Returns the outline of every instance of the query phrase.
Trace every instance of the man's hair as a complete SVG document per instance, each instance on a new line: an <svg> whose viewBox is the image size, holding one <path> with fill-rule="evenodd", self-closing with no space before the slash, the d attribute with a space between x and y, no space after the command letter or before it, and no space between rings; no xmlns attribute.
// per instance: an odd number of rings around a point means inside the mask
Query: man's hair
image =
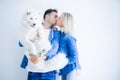
<svg viewBox="0 0 120 80"><path fill-rule="evenodd" d="M47 9L44 14L43 19L45 19L46 15L52 13L53 12L57 12L55 13L59 12L55 9Z"/></svg>

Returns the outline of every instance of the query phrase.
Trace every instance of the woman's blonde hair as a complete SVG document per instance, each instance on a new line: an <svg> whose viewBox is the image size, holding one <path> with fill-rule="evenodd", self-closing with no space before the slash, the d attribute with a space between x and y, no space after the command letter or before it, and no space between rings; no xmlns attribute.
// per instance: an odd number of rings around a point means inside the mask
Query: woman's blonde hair
<svg viewBox="0 0 120 80"><path fill-rule="evenodd" d="M70 13L64 12L63 14L62 12L63 25L63 27L61 29L62 32L64 32L68 34L72 34L73 32L73 17Z"/></svg>

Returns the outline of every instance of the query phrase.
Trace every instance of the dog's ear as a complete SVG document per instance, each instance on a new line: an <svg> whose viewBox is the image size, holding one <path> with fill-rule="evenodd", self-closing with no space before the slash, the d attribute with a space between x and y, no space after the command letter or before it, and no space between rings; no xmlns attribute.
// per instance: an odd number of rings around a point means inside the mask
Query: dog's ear
<svg viewBox="0 0 120 80"><path fill-rule="evenodd" d="M26 15L30 15L31 13L32 12L27 12Z"/></svg>
<svg viewBox="0 0 120 80"><path fill-rule="evenodd" d="M28 9L26 12L26 15L30 15L31 13L30 9L29 11Z"/></svg>

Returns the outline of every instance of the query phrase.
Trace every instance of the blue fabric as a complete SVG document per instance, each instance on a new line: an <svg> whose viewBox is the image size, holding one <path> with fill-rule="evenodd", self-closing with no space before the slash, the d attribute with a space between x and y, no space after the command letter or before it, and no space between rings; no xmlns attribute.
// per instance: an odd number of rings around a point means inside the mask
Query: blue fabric
<svg viewBox="0 0 120 80"><path fill-rule="evenodd" d="M59 43L60 33L59 31L53 29L53 26L50 31L49 40L51 43L52 47L46 54L47 59L46 57L47 60L50 59L55 56L57 52L59 47ZM26 68L28 61L27 57L24 55L21 65L21 68ZM24 46L19 42L19 46L22 47Z"/></svg>
<svg viewBox="0 0 120 80"><path fill-rule="evenodd" d="M28 72L28 79L26 80L56 80L56 74L52 71L53 72L42 73L32 72Z"/></svg>
<svg viewBox="0 0 120 80"><path fill-rule="evenodd" d="M54 31L53 33L54 29L53 29L54 27L51 27L51 28L48 39L49 39L50 43L53 38L54 34Z"/></svg>
<svg viewBox="0 0 120 80"><path fill-rule="evenodd" d="M27 64L28 64L28 60L26 56L24 55L23 59L20 65L21 68L26 68ZM20 47L25 47L21 44L20 40L18 44Z"/></svg>
<svg viewBox="0 0 120 80"><path fill-rule="evenodd" d="M19 40L18 46L19 45L20 47L24 47L23 46Z"/></svg>
<svg viewBox="0 0 120 80"><path fill-rule="evenodd" d="M55 56L58 50L59 46L60 32L55 30L51 29L49 39L52 46L53 47L49 50L48 51L46 54L46 58L47 56L46 60L50 59Z"/></svg>
<svg viewBox="0 0 120 80"><path fill-rule="evenodd" d="M60 75L65 75L69 73L73 70L77 68L81 68L80 67L78 59L78 52L76 44L76 40L73 36L69 34L61 33L60 37L61 35L60 40L60 44L59 42L60 46L58 52L62 52L66 53L68 60L69 60L68 65L67 65L62 69L60 71Z"/></svg>
<svg viewBox="0 0 120 80"><path fill-rule="evenodd" d="M26 68L26 67L28 63L28 59L25 54L24 56L20 66L22 68Z"/></svg>

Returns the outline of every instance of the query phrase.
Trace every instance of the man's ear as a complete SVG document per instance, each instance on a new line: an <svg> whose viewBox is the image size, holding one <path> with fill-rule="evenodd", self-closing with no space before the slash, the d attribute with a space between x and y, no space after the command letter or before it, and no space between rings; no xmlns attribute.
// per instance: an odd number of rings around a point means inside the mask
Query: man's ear
<svg viewBox="0 0 120 80"><path fill-rule="evenodd" d="M47 13L46 18L46 19L50 19L48 18L50 17Z"/></svg>

